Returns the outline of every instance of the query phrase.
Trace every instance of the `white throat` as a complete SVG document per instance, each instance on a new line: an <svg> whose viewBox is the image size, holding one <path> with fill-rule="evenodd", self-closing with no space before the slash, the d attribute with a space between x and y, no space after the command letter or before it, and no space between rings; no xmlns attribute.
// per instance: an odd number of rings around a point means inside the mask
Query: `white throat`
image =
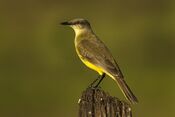
<svg viewBox="0 0 175 117"><path fill-rule="evenodd" d="M92 32L91 28L90 27L86 27L82 28L79 26L71 26L73 29L75 33L75 35L76 37L80 35L85 35Z"/></svg>
<svg viewBox="0 0 175 117"><path fill-rule="evenodd" d="M86 29L74 29L75 33L75 35L76 37L82 34L84 34L88 32Z"/></svg>

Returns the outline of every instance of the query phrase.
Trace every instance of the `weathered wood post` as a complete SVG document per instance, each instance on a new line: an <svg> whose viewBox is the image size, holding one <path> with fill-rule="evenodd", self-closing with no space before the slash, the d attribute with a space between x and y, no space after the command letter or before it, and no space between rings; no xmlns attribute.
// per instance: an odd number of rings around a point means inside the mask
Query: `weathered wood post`
<svg viewBox="0 0 175 117"><path fill-rule="evenodd" d="M97 88L87 88L82 94L82 95L79 101L79 117L132 117L132 113L130 105L127 103L118 99L118 98L110 96L110 95L102 90L103 89Z"/></svg>

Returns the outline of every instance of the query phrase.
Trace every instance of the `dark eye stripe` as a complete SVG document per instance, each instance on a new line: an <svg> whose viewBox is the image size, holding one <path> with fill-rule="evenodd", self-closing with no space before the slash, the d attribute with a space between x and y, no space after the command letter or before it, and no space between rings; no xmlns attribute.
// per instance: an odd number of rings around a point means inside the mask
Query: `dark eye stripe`
<svg viewBox="0 0 175 117"><path fill-rule="evenodd" d="M73 22L72 25L81 24L90 24L88 22L82 21L75 21L77 22Z"/></svg>

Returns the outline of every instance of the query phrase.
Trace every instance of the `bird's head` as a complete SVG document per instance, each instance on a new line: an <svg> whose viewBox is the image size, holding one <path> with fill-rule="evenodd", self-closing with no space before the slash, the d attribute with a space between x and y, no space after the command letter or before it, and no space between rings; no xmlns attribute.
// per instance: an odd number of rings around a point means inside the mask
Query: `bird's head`
<svg viewBox="0 0 175 117"><path fill-rule="evenodd" d="M87 20L80 18L76 19L74 19L69 21L63 22L62 21L61 25L67 25L73 28L76 34L77 34L81 33L85 31L86 32L87 31L91 31L91 27L89 22Z"/></svg>

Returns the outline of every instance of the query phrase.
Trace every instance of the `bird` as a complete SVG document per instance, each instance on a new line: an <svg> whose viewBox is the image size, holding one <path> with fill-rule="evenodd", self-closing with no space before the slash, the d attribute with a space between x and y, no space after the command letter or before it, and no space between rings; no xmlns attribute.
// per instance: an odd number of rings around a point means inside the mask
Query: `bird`
<svg viewBox="0 0 175 117"><path fill-rule="evenodd" d="M94 70L99 73L100 77L100 80L96 86L97 87L106 75L107 75L113 79L118 85L124 95L129 102L133 104L138 103L138 99L137 98L133 93L127 84L124 79L124 77L116 61L107 47L102 40L99 39L92 29L90 24L88 20L81 18L77 18L75 19L69 20L61 23L61 25L67 25L74 29L75 35L75 39L74 41L76 52L78 55L81 61L88 67L93 70Z"/></svg>

